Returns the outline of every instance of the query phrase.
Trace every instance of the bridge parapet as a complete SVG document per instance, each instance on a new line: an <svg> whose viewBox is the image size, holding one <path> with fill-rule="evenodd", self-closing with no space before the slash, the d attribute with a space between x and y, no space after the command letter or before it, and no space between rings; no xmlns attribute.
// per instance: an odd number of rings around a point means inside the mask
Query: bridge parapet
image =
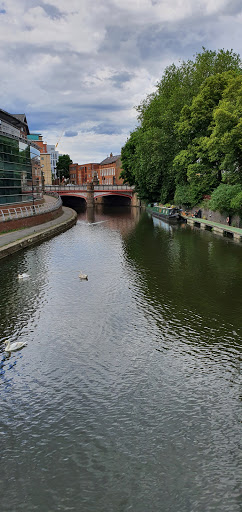
<svg viewBox="0 0 242 512"><path fill-rule="evenodd" d="M94 207L94 203L101 200L102 197L115 195L118 196L129 198L131 206L140 207L140 201L137 196L134 186L126 185L99 185L92 183L88 183L85 185L75 185L71 184L67 185L62 184L60 185L50 185L45 187L46 192L53 193L58 193L61 197L68 196L79 197L85 200L87 204L87 207Z"/></svg>
<svg viewBox="0 0 242 512"><path fill-rule="evenodd" d="M76 190L86 191L88 186L88 184L84 185L75 185L71 184L69 185L53 185L45 186L45 190L48 191L57 191L55 192L62 191L71 191L73 190L78 191ZM102 191L112 191L116 190L121 191L134 191L135 187L134 186L126 185L95 185L93 190Z"/></svg>

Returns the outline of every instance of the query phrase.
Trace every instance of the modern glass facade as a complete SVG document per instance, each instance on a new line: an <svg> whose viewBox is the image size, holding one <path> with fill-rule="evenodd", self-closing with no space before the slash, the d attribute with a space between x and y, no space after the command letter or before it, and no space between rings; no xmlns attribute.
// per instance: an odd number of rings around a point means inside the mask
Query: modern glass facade
<svg viewBox="0 0 242 512"><path fill-rule="evenodd" d="M31 202L34 196L39 189L39 181L38 177L40 174L40 151L31 145L15 137L8 136L0 133L0 206L14 203Z"/></svg>

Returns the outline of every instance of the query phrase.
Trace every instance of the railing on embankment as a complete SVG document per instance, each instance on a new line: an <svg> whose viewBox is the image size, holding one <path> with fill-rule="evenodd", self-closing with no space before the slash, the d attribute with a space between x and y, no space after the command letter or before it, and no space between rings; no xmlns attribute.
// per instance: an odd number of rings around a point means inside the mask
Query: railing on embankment
<svg viewBox="0 0 242 512"><path fill-rule="evenodd" d="M0 209L0 222L2 222L19 219L33 216L43 214L54 211L58 209L62 206L62 199L58 196L55 201L51 203L45 204L16 207Z"/></svg>

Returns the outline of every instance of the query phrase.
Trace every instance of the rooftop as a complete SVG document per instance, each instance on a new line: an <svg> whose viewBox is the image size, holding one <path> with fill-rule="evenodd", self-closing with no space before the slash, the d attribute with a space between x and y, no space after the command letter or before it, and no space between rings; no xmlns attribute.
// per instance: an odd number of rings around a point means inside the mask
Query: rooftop
<svg viewBox="0 0 242 512"><path fill-rule="evenodd" d="M113 156L111 153L110 157L108 157L101 162L100 161L100 165L111 164L117 161L121 156L122 155L119 155Z"/></svg>
<svg viewBox="0 0 242 512"><path fill-rule="evenodd" d="M26 115L24 114L11 114L1 109L0 110L0 119L8 123L17 128L20 128L24 126L27 132L27 134L29 134L29 130Z"/></svg>

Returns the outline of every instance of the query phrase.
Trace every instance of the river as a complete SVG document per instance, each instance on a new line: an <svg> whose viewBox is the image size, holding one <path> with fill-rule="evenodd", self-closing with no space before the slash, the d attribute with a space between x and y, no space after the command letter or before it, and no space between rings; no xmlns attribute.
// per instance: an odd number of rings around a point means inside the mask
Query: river
<svg viewBox="0 0 242 512"><path fill-rule="evenodd" d="M0 512L54 512L59 511L96 512L241 512L239 468L240 460L239 394L242 294L242 246L230 240L185 225L171 227L136 209L121 208L79 214L77 225L61 235L1 262L0 273L0 431L1 447ZM28 341L26 347L7 358L4 352L3 341ZM88 274L88 281L79 281L79 270ZM18 280L17 274L27 272L30 279Z"/></svg>

